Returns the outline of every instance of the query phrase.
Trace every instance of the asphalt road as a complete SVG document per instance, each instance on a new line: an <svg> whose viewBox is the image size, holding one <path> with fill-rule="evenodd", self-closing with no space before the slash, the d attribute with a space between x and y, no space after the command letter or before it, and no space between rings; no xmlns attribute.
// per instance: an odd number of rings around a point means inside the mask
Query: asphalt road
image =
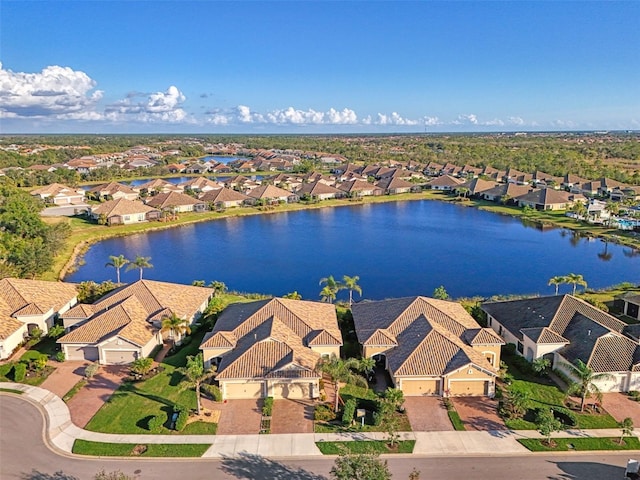
<svg viewBox="0 0 640 480"><path fill-rule="evenodd" d="M186 459L93 459L72 457L55 453L46 446L43 439L43 416L35 406L17 397L0 395L0 479L41 480L91 480L97 472L118 470L137 479L210 479L288 479L317 480L329 478L329 472L333 463L333 458L313 459L272 460L251 455L218 460ZM607 454L537 455L500 457L498 452L493 457L427 457L405 456L388 460L394 479L406 479L414 467L421 471L420 480L475 479L508 480L623 480L625 460L634 454Z"/></svg>

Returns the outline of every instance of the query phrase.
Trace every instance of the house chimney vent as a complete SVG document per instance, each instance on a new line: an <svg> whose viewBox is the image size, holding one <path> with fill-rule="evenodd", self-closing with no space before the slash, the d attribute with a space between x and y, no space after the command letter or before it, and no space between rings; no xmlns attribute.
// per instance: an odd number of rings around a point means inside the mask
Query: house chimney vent
<svg viewBox="0 0 640 480"><path fill-rule="evenodd" d="M591 329L588 329L587 334L589 337L591 334Z"/></svg>

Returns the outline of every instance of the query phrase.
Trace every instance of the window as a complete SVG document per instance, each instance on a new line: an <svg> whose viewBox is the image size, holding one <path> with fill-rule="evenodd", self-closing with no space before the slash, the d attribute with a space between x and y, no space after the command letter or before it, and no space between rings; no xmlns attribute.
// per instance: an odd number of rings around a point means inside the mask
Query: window
<svg viewBox="0 0 640 480"><path fill-rule="evenodd" d="M503 328L500 324L498 332L500 336L501 335L502 337L503 333Z"/></svg>
<svg viewBox="0 0 640 480"><path fill-rule="evenodd" d="M519 341L517 343L517 351L521 354L523 354L524 350L523 343Z"/></svg>
<svg viewBox="0 0 640 480"><path fill-rule="evenodd" d="M492 317L490 316L488 316L487 319L488 326L491 327L492 325Z"/></svg>

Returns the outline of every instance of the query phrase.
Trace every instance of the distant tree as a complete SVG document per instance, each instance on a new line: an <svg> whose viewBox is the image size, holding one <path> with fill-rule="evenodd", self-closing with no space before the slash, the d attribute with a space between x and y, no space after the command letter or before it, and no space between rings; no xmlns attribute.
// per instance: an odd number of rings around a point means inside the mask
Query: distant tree
<svg viewBox="0 0 640 480"><path fill-rule="evenodd" d="M121 268L127 265L127 264L131 262L122 255L116 256L109 256L110 261L106 263L105 267L111 267L115 268L116 272L116 283L120 285L120 272Z"/></svg>
<svg viewBox="0 0 640 480"><path fill-rule="evenodd" d="M361 277L355 276L351 277L346 275L343 276L343 282L337 287L340 289L345 289L349 291L349 305L351 306L353 302L353 291L357 292L361 297L362 293L362 289L357 283Z"/></svg>
<svg viewBox="0 0 640 480"><path fill-rule="evenodd" d="M565 278L565 283L568 283L573 285L573 290L572 294L575 295L576 291L576 286L578 285L583 286L586 290L587 286L587 282L584 279L582 275L578 274L570 273Z"/></svg>
<svg viewBox="0 0 640 480"><path fill-rule="evenodd" d="M549 286L553 285L555 288L555 295L559 295L558 294L559 285L566 283L566 277L562 276L555 276L550 279L549 280L548 284Z"/></svg>
<svg viewBox="0 0 640 480"><path fill-rule="evenodd" d="M302 298L302 297L296 290L285 295L284 296L283 298L291 299L296 300L301 300Z"/></svg>
<svg viewBox="0 0 640 480"><path fill-rule="evenodd" d="M448 293L445 288L441 285L434 290L433 294L433 298L443 300L447 300L450 298Z"/></svg>
<svg viewBox="0 0 640 480"><path fill-rule="evenodd" d="M329 286L324 286L320 293L321 300L324 302L333 303L333 302L336 298L336 290L331 289Z"/></svg>
<svg viewBox="0 0 640 480"><path fill-rule="evenodd" d="M176 337L180 337L185 334L190 334L191 330L190 327L185 319L181 318L174 313L170 314L172 315L166 316L162 319L161 333L169 332L172 342L172 349L176 350L175 349L176 345Z"/></svg>
<svg viewBox="0 0 640 480"><path fill-rule="evenodd" d="M205 281L203 280L195 280L193 281L192 282L192 286L203 287L205 286Z"/></svg>
<svg viewBox="0 0 640 480"><path fill-rule="evenodd" d="M130 262L128 266L126 267L126 271L132 270L134 269L138 269L140 275L139 279L142 280L143 276L143 270L149 268L153 268L153 265L150 263L151 257L144 257L138 255L134 261Z"/></svg>
<svg viewBox="0 0 640 480"><path fill-rule="evenodd" d="M381 461L377 455L373 454L341 454L335 461L334 465L331 469L330 473L333 479L338 480L390 480L392 476L386 461Z"/></svg>
<svg viewBox="0 0 640 480"><path fill-rule="evenodd" d="M53 325L49 330L47 334L48 337L56 339L64 334L65 330L64 326L60 325Z"/></svg>
<svg viewBox="0 0 640 480"><path fill-rule="evenodd" d="M607 222L610 227L613 224L614 216L618 215L620 211L620 206L618 202L608 201L605 206L605 210L610 214L609 218Z"/></svg>
<svg viewBox="0 0 640 480"><path fill-rule="evenodd" d="M215 376L216 374L216 370L215 366L208 368L204 368L203 356L202 351L195 356L188 356L186 366L179 369L180 372L185 376L187 385L195 387L197 407L197 414L201 415L201 409L200 392L202 383Z"/></svg>
<svg viewBox="0 0 640 480"><path fill-rule="evenodd" d="M225 283L221 281L213 281L209 284L209 288L212 288L214 291L214 296L222 295L223 294L227 291L227 287Z"/></svg>

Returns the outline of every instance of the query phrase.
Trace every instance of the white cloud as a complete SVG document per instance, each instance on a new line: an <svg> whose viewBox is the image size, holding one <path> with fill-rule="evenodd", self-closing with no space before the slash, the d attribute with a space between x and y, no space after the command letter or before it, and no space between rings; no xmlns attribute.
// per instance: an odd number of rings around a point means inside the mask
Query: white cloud
<svg viewBox="0 0 640 480"><path fill-rule="evenodd" d="M421 122L417 120L408 119L401 116L397 112L393 112L389 115L378 113L377 118L373 123L377 125L383 125L406 126L410 126L419 125Z"/></svg>
<svg viewBox="0 0 640 480"><path fill-rule="evenodd" d="M226 112L220 111L213 111L208 119L208 122L218 125L251 124L294 125L302 126L305 125L351 125L359 123L357 115L353 110L346 108L339 110L332 108L325 112L313 110L314 109L302 110L291 107L282 110L280 109L274 110L264 113L253 112L250 107L243 105L239 105L235 108Z"/></svg>
<svg viewBox="0 0 640 480"><path fill-rule="evenodd" d="M434 126L441 125L442 123L439 119L438 117L433 117L425 116L423 119L425 127L426 126Z"/></svg>
<svg viewBox="0 0 640 480"><path fill-rule="evenodd" d="M0 114L5 118L41 118L45 117L62 118L71 115L77 115L81 117L88 112L92 112L97 102L102 98L103 92L99 90L91 91L96 87L97 83L82 71L76 71L68 67L54 66L45 67L40 73L34 73L14 72L10 70L5 70L0 62Z"/></svg>
<svg viewBox="0 0 640 480"><path fill-rule="evenodd" d="M136 92L131 93L125 98L109 106L105 109L106 119L113 121L134 121L146 123L194 123L195 121L180 107L186 98L180 90L174 86L170 86L166 92L157 92L148 94L144 94ZM142 99L137 102L136 99Z"/></svg>
<svg viewBox="0 0 640 480"><path fill-rule="evenodd" d="M451 122L454 125L478 125L478 120L476 115L474 114L461 114L459 115L458 115L457 119Z"/></svg>
<svg viewBox="0 0 640 480"><path fill-rule="evenodd" d="M508 118L508 122L513 125L524 125L525 122L524 121L521 117L517 116L512 116Z"/></svg>

